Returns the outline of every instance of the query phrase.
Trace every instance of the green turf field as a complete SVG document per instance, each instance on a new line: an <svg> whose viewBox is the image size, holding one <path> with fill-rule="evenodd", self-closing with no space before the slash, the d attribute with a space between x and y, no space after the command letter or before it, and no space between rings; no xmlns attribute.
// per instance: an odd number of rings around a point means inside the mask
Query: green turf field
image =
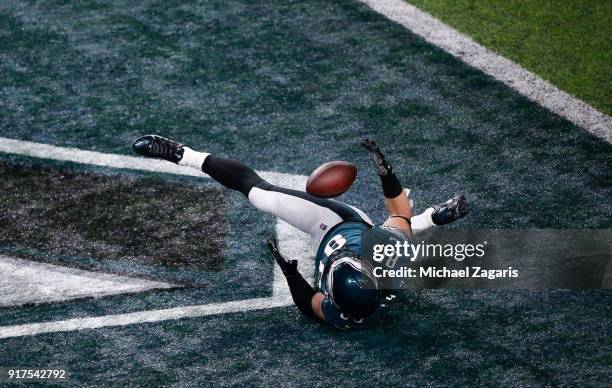
<svg viewBox="0 0 612 388"><path fill-rule="evenodd" d="M359 207L380 223L385 208L378 180L357 140L366 133L376 139L415 198L417 212L461 192L471 200L472 213L453 227L470 228L611 228L612 222L612 146L557 116L355 1L151 1L80 1L0 2L0 137L132 156L131 141L140 134L159 133L186 143L194 148L240 159L259 170L306 175L322 162L343 158L361 167L357 182L341 199ZM0 366L67 367L73 386L118 385L271 385L275 386L406 385L604 386L611 372L610 308L612 300L609 290L589 291L434 290L405 293L378 330L346 333L306 319L293 306L125 326L0 339ZM253 210L240 194L227 192L209 180L166 174L108 168L0 153L0 253L63 266L169 282L176 288L55 303L0 307L0 326L133 312L264 297L272 293L273 260L265 248L265 238L275 233L276 220ZM140 235L158 244L139 251ZM22 218L27 229L13 225ZM163 228L148 224L158 219Z"/></svg>
<svg viewBox="0 0 612 388"><path fill-rule="evenodd" d="M512 60L569 93L585 101L608 116L612 114L612 41L612 1L587 0L572 1L554 0L538 1L534 0L492 1L466 0L455 1L433 0L408 0L413 4L472 37L481 44Z"/></svg>

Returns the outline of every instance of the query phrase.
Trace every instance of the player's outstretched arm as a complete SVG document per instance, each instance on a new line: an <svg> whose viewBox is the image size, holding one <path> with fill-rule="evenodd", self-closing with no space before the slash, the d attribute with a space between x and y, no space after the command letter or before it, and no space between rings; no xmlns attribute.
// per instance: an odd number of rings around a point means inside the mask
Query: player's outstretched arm
<svg viewBox="0 0 612 388"><path fill-rule="evenodd" d="M363 138L360 143L369 153L373 161L377 173L380 177L386 204L390 217L384 224L394 226L401 229L410 229L410 220L412 216L411 208L408 197L405 193L399 180L393 172L391 165L386 159L379 148L374 141L368 138Z"/></svg>
<svg viewBox="0 0 612 388"><path fill-rule="evenodd" d="M314 290L302 276L297 269L297 260L287 260L280 252L276 238L270 238L266 241L276 261L280 267L288 283L293 301L301 312L306 315L316 317L322 320L325 319L322 311L321 304L324 298L323 294Z"/></svg>

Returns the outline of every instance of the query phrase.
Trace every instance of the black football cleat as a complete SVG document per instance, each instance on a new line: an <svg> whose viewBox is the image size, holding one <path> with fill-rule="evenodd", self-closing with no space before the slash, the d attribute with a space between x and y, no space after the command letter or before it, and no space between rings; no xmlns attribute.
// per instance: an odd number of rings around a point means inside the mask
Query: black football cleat
<svg viewBox="0 0 612 388"><path fill-rule="evenodd" d="M441 204L434 206L434 210L431 216L433 222L437 225L445 225L460 219L469 213L468 202L464 195L459 195Z"/></svg>
<svg viewBox="0 0 612 388"><path fill-rule="evenodd" d="M184 145L157 135L146 135L136 139L133 144L133 150L138 154L143 156L163 159L174 163L178 163L182 159L184 151L183 147Z"/></svg>

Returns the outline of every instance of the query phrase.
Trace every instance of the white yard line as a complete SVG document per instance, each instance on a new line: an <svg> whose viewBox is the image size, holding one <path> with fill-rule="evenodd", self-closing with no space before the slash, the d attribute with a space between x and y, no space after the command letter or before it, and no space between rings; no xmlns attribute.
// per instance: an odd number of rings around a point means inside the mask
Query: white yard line
<svg viewBox="0 0 612 388"><path fill-rule="evenodd" d="M76 331L80 330L131 325L205 316L273 308L287 306L293 303L290 297L260 298L228 302L153 310L122 314L83 318L78 318L65 320L0 327L0 339L25 336L29 336L46 333Z"/></svg>
<svg viewBox="0 0 612 388"><path fill-rule="evenodd" d="M62 147L39 143L0 137L0 152L61 161L65 161L98 166L125 169L131 169L145 171L166 173L179 175L209 178L208 175L197 169L183 167L163 160L151 159L118 154L112 154L67 147ZM262 171L259 174L265 179L274 184L282 184L290 188L304 190L307 177L299 175Z"/></svg>
<svg viewBox="0 0 612 388"><path fill-rule="evenodd" d="M0 327L0 338L6 338L33 335L52 332L81 330L134 324L229 313L280 307L293 304L281 272L277 270L275 264L272 297L260 298L166 309L142 311L134 313L72 319L63 321L46 322ZM0 137L0 152L33 157L115 168L139 170L209 178L206 174L198 170L179 166L165 161L76 149ZM313 260L309 252L308 236L278 219L276 228L281 249L285 253L302 261ZM258 173L265 179L274 184L289 188L304 189L307 176L263 171Z"/></svg>
<svg viewBox="0 0 612 388"><path fill-rule="evenodd" d="M441 48L470 65L497 79L533 101L612 144L612 117L603 114L584 102L564 92L513 62L483 47L470 38L445 24L437 19L402 0L359 0L375 11L396 22L420 36L430 43Z"/></svg>

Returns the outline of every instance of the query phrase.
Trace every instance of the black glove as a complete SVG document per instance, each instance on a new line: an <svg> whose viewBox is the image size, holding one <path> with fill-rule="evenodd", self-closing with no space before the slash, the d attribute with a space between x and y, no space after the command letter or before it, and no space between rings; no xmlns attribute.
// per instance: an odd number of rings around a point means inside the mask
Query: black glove
<svg viewBox="0 0 612 388"><path fill-rule="evenodd" d="M386 160L376 143L369 138L361 138L360 145L366 149L370 154L375 166L378 175L382 177L388 175L392 173L392 169L390 165Z"/></svg>
<svg viewBox="0 0 612 388"><path fill-rule="evenodd" d="M280 267L283 273L286 277L295 275L297 272L297 260L287 260L280 252L276 238L271 237L267 239L268 245L276 261Z"/></svg>

